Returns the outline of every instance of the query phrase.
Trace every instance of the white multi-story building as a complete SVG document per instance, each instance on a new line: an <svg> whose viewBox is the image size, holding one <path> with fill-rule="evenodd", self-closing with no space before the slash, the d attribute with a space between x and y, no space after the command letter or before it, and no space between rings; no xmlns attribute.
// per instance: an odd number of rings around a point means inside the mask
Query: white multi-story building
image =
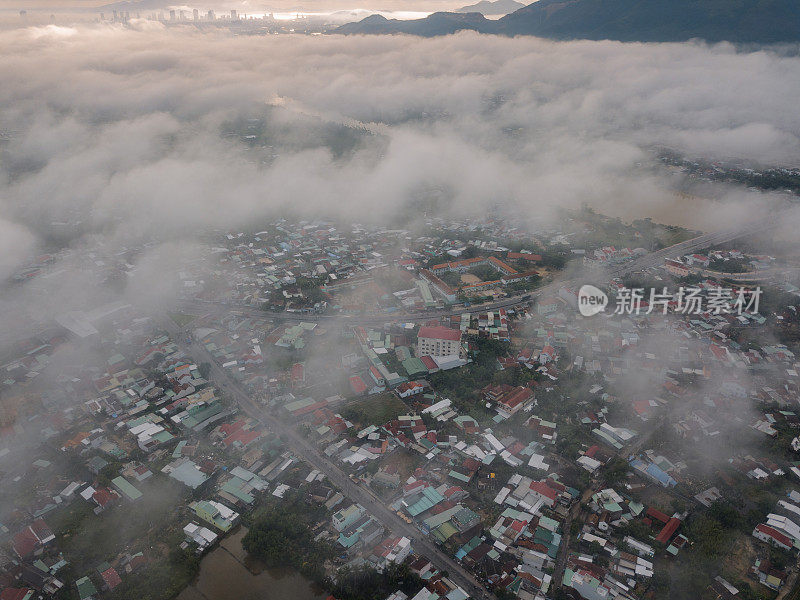
<svg viewBox="0 0 800 600"><path fill-rule="evenodd" d="M461 337L461 331L440 326L434 327L421 327L418 334L417 355L422 356L428 355L437 357L456 356L460 356L462 352Z"/></svg>

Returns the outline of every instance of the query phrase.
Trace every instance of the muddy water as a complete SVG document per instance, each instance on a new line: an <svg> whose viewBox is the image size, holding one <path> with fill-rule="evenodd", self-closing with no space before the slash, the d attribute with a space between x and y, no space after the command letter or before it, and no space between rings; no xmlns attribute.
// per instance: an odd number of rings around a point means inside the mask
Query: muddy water
<svg viewBox="0 0 800 600"><path fill-rule="evenodd" d="M290 569L264 569L244 551L240 542L248 530L242 527L233 534L225 538L222 543L206 555L202 560L198 577L195 582L178 596L178 600L321 600L327 597L299 573Z"/></svg>

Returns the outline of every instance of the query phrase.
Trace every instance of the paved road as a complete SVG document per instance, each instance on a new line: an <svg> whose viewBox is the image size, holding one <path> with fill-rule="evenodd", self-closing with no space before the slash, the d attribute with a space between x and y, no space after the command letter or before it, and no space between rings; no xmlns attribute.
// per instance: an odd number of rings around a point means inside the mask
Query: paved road
<svg viewBox="0 0 800 600"><path fill-rule="evenodd" d="M572 522L576 515L580 510L581 501L577 501L570 507L562 529L563 533L562 541L558 551L555 567L553 572L550 591L561 588L563 584L563 579L568 557L572 534Z"/></svg>
<svg viewBox="0 0 800 600"><path fill-rule="evenodd" d="M743 227L708 233L609 268L596 271L596 275L587 270L583 279L555 281L530 292L525 292L498 300L466 307L461 305L434 310L410 313L390 312L378 314L368 313L359 315L339 314L295 313L268 311L249 305L227 302L188 300L183 303L182 309L191 313L211 313L236 312L257 318L268 318L276 321L339 322L367 325L380 325L390 322L422 322L467 313L471 314L504 308L510 308L530 302L534 298L556 295L563 286L579 286L595 278L609 279L621 277L642 270L663 265L664 259L693 253L699 250L772 228L781 222L781 212Z"/></svg>
<svg viewBox="0 0 800 600"><path fill-rule="evenodd" d="M187 342L187 335L170 319L164 319L162 325L179 345L191 356L210 365L209 379L234 398L244 411L267 427L285 437L287 444L295 454L325 474L331 482L350 498L359 503L373 516L395 533L411 538L416 551L424 555L439 569L447 571L451 580L461 587L474 598L487 599L493 597L476 579L451 557L443 552L412 525L402 519L390 509L370 490L353 481L335 464L322 454L289 424L267 411L252 399L242 385L221 368L205 347L194 340ZM255 317L268 318L280 321L319 321L350 320L354 325L400 321L423 321L454 315L506 308L529 302L531 298L555 295L563 285L582 285L580 281L568 280L548 284L532 292L509 297L501 300L468 307L459 306L421 313L393 313L360 316L284 313L275 313L250 306L210 302L185 302L184 310L217 313L236 311ZM687 254L774 226L780 220L777 215L752 224L748 227L706 234L649 254L599 273L598 276L613 278L663 264L665 258ZM572 514L571 510L566 526L564 546L560 551L556 575L563 571L569 543Z"/></svg>
<svg viewBox="0 0 800 600"><path fill-rule="evenodd" d="M416 552L426 556L438 569L447 571L451 580L476 599L488 599L493 597L473 576L431 542L414 526L406 522L390 509L370 490L354 481L295 430L293 426L272 414L253 400L243 386L221 367L203 345L193 340L187 343L187 335L173 322L166 317L161 324L184 351L196 360L206 362L210 365L209 380L213 381L222 391L232 397L246 413L286 439L287 445L296 455L324 473L332 483L351 499L362 505L370 514L396 534L403 535L413 540L413 546Z"/></svg>

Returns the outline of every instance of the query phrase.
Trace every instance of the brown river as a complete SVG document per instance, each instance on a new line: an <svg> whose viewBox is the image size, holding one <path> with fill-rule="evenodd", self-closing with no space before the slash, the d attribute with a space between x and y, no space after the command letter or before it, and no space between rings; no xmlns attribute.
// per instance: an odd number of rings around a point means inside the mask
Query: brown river
<svg viewBox="0 0 800 600"><path fill-rule="evenodd" d="M196 580L178 596L179 600L324 600L327 596L299 573L290 569L265 569L244 551L240 542L248 530L241 526L236 532L228 536L202 559L199 574Z"/></svg>

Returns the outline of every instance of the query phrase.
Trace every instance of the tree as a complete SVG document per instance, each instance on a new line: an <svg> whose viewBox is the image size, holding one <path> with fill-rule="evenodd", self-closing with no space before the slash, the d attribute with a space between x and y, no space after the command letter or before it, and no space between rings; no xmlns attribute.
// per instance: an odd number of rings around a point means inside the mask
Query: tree
<svg viewBox="0 0 800 600"><path fill-rule="evenodd" d="M729 503L722 500L718 500L712 504L709 510L709 515L718 521L721 525L727 529L733 529L741 527L744 522L742 515Z"/></svg>
<svg viewBox="0 0 800 600"><path fill-rule="evenodd" d="M688 528L689 532L687 536L695 541L694 549L704 558L716 558L725 552L728 535L719 521L709 515L700 515L693 519Z"/></svg>
<svg viewBox="0 0 800 600"><path fill-rule="evenodd" d="M621 458L615 457L606 465L604 475L606 482L612 485L620 481L625 476L629 469L629 466L627 462Z"/></svg>
<svg viewBox="0 0 800 600"><path fill-rule="evenodd" d="M308 577L319 583L324 579L324 562L335 554L332 546L326 543L315 541L311 533L312 520L305 506L287 503L273 506L259 513L242 541L242 545L247 552L259 558L269 567L290 566L299 570Z"/></svg>

